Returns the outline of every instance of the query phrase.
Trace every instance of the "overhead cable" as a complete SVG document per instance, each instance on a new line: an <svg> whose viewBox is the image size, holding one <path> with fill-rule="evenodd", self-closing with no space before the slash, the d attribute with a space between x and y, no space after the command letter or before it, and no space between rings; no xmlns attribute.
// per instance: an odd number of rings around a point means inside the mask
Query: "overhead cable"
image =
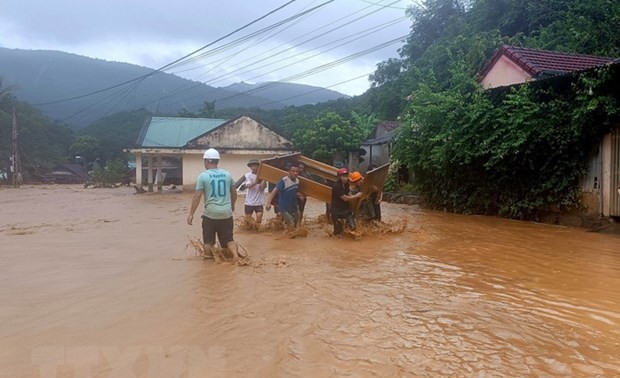
<svg viewBox="0 0 620 378"><path fill-rule="evenodd" d="M33 105L40 106L54 104L73 100L89 96L110 90L156 74L173 65L190 57L195 54L232 35L248 27L295 2L297 0L290 0L290 1L245 25L206 45L180 58L157 69L149 73L133 79L99 90L65 99L36 104ZM335 0L329 0L323 4L327 4Z"/></svg>

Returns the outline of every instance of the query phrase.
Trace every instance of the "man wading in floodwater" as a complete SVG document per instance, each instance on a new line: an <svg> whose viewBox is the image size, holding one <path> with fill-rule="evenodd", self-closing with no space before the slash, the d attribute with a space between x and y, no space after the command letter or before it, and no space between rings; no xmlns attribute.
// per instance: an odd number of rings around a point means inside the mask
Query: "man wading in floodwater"
<svg viewBox="0 0 620 378"><path fill-rule="evenodd" d="M220 157L217 150L211 148L205 151L203 158L206 170L198 176L196 190L193 196L190 211L187 220L188 225L192 225L194 214L200 203L200 200L204 193L204 208L202 219L203 242L207 253L213 253L212 249L215 244L216 235L219 242L222 247L226 246L232 252L234 260L238 260L238 247L233 238L233 229L234 225L232 215L237 194L231 174L227 171L217 167Z"/></svg>
<svg viewBox="0 0 620 378"><path fill-rule="evenodd" d="M271 207L271 203L275 195L279 195L279 209L287 226L289 231L292 231L298 227L300 223L300 215L298 209L298 204L297 200L300 198L305 198L302 194L298 192L299 186L298 176L299 174L299 169L297 165L291 165L288 169L289 175L284 177L278 182L266 201L266 210L269 211Z"/></svg>
<svg viewBox="0 0 620 378"><path fill-rule="evenodd" d="M346 221L348 227L351 231L355 231L356 227L355 221L351 210L348 203L353 200L362 197L363 193L360 192L350 196L349 173L346 168L340 168L337 172L337 180L332 187L331 211L334 230L333 231L333 235L339 238L343 236L344 229L340 219L342 219Z"/></svg>

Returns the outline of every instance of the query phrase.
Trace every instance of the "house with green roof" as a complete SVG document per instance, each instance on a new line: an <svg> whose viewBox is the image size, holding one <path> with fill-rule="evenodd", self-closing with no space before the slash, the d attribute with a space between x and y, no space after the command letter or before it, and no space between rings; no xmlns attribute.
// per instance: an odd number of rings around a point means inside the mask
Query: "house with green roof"
<svg viewBox="0 0 620 378"><path fill-rule="evenodd" d="M136 156L136 185L140 187L146 184L150 192L156 185L160 190L166 175L165 170L171 171L175 169L180 177L184 190L193 190L196 184L196 178L204 169L202 155L207 148L215 148L220 152L221 158L219 166L231 172L235 179L248 172L247 163L250 159L267 159L278 155L296 152L291 142L265 125L247 116L240 116L230 120L206 118L152 117L146 121L134 148L127 150ZM143 166L146 166L146 177L143 177ZM176 167L169 162L177 162Z"/></svg>

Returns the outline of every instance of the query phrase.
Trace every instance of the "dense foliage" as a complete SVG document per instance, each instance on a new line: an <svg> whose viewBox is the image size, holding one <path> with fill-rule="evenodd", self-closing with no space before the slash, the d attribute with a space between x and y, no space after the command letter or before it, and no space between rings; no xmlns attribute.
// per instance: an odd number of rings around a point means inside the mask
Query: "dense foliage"
<svg viewBox="0 0 620 378"><path fill-rule="evenodd" d="M128 182L128 170L126 166L125 162L117 159L109 162L105 167L101 167L96 169L92 174L93 181L96 187L113 187L120 183Z"/></svg>
<svg viewBox="0 0 620 378"><path fill-rule="evenodd" d="M601 138L617 121L620 108L620 92L614 84L620 80L620 69L603 68L588 75L578 75L485 92L480 90L464 91L455 88L435 93L425 86L416 92L405 113L406 122L401 129L395 147L395 157L409 166L415 173L416 187L425 194L431 206L445 210L469 213L498 214L509 217L534 219L540 210L559 209L575 206L579 199L579 184L587 169L589 159L596 149Z"/></svg>
<svg viewBox="0 0 620 378"><path fill-rule="evenodd" d="M329 164L334 164L334 159L338 153L346 153L358 150L360 143L367 135L367 131L364 124L352 124L334 112L328 112L311 122L305 122L302 127L297 129L293 137L293 141L296 147L305 155L316 160Z"/></svg>
<svg viewBox="0 0 620 378"><path fill-rule="evenodd" d="M18 147L22 171L26 179L42 174L56 162L65 162L68 155L69 147L74 137L73 132L65 125L50 120L42 115L40 111L28 104L17 100L13 94L10 87L3 87L0 80L0 171L5 172L10 175L10 165L9 158L13 151L12 143L13 109L15 109L15 116L18 133Z"/></svg>
<svg viewBox="0 0 620 378"><path fill-rule="evenodd" d="M413 21L411 34L401 52L401 59L392 59L381 64L373 76L374 104L383 105L383 111L372 109L381 114L390 113L402 103L400 116L402 128L394 149L395 159L413 170L415 186L434 207L458 212L496 214L519 218L535 218L539 210L578 206L579 183L591 153L597 148L602 135L613 127L614 116L620 113L617 88L619 79L614 67L578 77L557 78L504 90L482 91L476 80L483 66L501 43L553 50L615 57L620 56L620 35L615 32L620 21L620 3L606 0L583 2L575 0L472 0L428 0L408 11Z"/></svg>
<svg viewBox="0 0 620 378"><path fill-rule="evenodd" d="M121 112L102 119L79 131L81 135L95 137L99 144L99 147L96 158L104 162L117 159L126 160L127 157L123 150L134 146L139 136L139 134L145 122L152 114L143 108L138 110Z"/></svg>

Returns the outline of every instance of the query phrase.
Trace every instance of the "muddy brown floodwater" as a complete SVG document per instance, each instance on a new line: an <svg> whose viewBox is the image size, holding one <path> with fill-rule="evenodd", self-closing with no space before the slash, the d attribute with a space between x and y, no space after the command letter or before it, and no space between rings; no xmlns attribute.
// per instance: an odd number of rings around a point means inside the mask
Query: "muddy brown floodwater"
<svg viewBox="0 0 620 378"><path fill-rule="evenodd" d="M191 195L175 192L135 195L133 189L84 189L78 186L42 186L0 190L0 377L373 377L620 377L620 237L577 229L475 216L465 216L426 211L403 205L383 204L384 218L395 232L366 232L359 240L330 238L328 227L315 221L325 206L311 200L306 211L309 236L289 239L280 232L236 230L236 240L251 254L248 266L219 264L196 257L190 241L200 236L199 221L189 227L185 222ZM240 218L242 206L237 206L236 218Z"/></svg>

